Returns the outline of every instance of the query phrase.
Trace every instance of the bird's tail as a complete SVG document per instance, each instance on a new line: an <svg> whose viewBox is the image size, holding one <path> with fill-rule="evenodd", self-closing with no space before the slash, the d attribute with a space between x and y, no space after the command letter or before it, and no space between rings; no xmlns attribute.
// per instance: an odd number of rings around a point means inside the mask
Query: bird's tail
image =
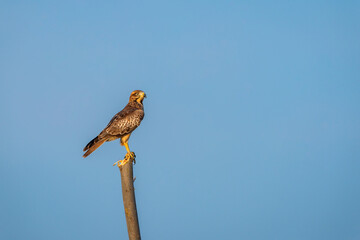
<svg viewBox="0 0 360 240"><path fill-rule="evenodd" d="M107 140L101 139L100 140L98 136L96 137L87 144L83 150L84 151L86 151L84 155L82 156L85 158L89 155L104 143Z"/></svg>

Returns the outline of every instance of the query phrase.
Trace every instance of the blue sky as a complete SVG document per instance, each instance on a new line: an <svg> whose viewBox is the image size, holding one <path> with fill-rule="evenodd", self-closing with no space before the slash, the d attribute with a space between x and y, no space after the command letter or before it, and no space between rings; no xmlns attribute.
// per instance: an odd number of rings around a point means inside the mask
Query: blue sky
<svg viewBox="0 0 360 240"><path fill-rule="evenodd" d="M0 239L126 239L127 235L122 200L119 170L111 165L125 155L125 149L116 141L104 144L87 159L82 158L82 148L104 128L113 115L124 107L132 90L143 89L148 97L145 101L145 119L131 137L129 146L137 155L135 187L142 239L259 239L294 240L331 239L355 240L360 238L360 23L359 2L353 1L190 1L161 1L141 2L109 1L2 1L0 11L0 106L1 110L0 169Z"/></svg>

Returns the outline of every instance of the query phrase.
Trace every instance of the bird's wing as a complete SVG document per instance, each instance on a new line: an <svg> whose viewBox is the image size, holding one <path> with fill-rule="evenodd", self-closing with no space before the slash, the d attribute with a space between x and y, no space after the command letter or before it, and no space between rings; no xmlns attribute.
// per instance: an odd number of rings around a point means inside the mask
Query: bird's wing
<svg viewBox="0 0 360 240"><path fill-rule="evenodd" d="M123 135L131 133L134 130L140 125L141 121L143 118L144 114L143 110L134 108L130 109L125 109L115 115L103 132L110 135Z"/></svg>

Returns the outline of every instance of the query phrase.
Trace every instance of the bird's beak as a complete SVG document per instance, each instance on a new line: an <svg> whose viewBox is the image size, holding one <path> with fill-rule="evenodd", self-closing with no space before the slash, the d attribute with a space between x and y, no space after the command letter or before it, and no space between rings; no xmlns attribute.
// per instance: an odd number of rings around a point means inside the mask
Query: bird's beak
<svg viewBox="0 0 360 240"><path fill-rule="evenodd" d="M146 98L146 96L145 92L141 91L139 94L139 95L141 98L142 99Z"/></svg>

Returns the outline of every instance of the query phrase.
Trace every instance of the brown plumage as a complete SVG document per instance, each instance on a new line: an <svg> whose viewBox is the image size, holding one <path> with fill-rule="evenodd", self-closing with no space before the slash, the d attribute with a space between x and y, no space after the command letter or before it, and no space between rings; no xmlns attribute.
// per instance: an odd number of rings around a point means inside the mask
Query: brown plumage
<svg viewBox="0 0 360 240"><path fill-rule="evenodd" d="M138 90L136 90L131 93L128 103L123 110L116 114L110 121L104 130L96 137L87 144L83 150L87 152L83 155L84 158L88 156L105 142L114 140L120 138L121 144L125 146L128 154L131 153L128 144L128 140L131 134L140 124L144 116L143 104L143 100L146 96L145 92Z"/></svg>

